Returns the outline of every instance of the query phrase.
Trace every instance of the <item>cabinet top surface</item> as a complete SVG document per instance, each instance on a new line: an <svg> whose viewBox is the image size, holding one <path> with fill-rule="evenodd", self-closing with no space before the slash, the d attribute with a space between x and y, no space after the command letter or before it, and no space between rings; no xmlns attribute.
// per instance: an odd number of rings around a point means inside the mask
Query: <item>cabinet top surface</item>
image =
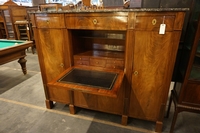
<svg viewBox="0 0 200 133"><path fill-rule="evenodd" d="M102 9L86 10L80 10L76 9L70 10L62 10L54 11L56 10L50 11L38 11L28 12L31 13L97 13L112 12L156 12L171 11L189 11L189 8L144 8L128 9L123 9L119 8L113 9L114 8L110 9L109 8L107 9Z"/></svg>

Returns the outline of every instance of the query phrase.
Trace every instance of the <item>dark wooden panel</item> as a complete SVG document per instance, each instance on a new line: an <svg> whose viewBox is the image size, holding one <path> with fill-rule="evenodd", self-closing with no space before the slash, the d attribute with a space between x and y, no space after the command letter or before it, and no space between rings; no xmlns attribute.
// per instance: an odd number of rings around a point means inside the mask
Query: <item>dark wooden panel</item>
<svg viewBox="0 0 200 133"><path fill-rule="evenodd" d="M160 7L165 7L170 8L174 7L181 8L188 7L189 8L190 7L193 0L161 0L160 5Z"/></svg>
<svg viewBox="0 0 200 133"><path fill-rule="evenodd" d="M160 0L143 0L142 3L142 7L147 8L158 8L160 3Z"/></svg>

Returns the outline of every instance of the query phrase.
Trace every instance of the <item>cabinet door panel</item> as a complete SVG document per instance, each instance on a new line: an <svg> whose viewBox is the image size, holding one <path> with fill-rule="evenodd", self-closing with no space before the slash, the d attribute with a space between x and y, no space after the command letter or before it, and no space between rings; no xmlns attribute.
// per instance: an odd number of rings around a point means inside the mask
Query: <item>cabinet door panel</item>
<svg viewBox="0 0 200 133"><path fill-rule="evenodd" d="M64 40L65 37L62 35L64 35L64 31L60 29L50 29L52 30L44 29L39 29L38 31L39 43L40 55L42 56L40 59L43 64L46 78L47 82L51 81L51 80L57 76L62 72L65 70L64 61L64 57L63 52L64 54L63 48L64 44L62 43L66 42Z"/></svg>
<svg viewBox="0 0 200 133"><path fill-rule="evenodd" d="M168 93L168 88L170 86L165 83L170 83L169 78L171 73L171 69L173 66L171 62L171 58L172 58L174 54L171 54L173 46L172 39L173 41L173 34L167 31L165 35L159 35L157 31L153 32L135 31L135 40L133 60L132 86L131 95L130 101L131 101L129 113L132 116L152 120L157 120L161 106L162 105L165 93Z"/></svg>
<svg viewBox="0 0 200 133"><path fill-rule="evenodd" d="M200 96L199 98L200 94L200 85L195 83L196 82L192 83L193 82L189 81L185 88L185 92L183 96L182 103L187 105L194 106L200 106Z"/></svg>

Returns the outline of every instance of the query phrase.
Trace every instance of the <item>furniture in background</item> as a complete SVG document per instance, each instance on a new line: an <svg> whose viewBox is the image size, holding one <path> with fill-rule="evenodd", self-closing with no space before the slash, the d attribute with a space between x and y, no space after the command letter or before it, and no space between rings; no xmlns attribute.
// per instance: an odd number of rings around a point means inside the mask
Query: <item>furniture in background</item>
<svg viewBox="0 0 200 133"><path fill-rule="evenodd" d="M15 27L17 35L17 39L20 40L26 40L30 41L31 40L30 36L29 29L28 21L15 21L14 25L15 23Z"/></svg>
<svg viewBox="0 0 200 133"><path fill-rule="evenodd" d="M25 51L28 47L32 46L33 41L26 41L10 40L3 40L5 39L1 40L0 38L0 65L7 63L14 60L19 59L18 62L19 63L20 63L22 70L24 74L27 74L26 66L26 62L27 60L25 59L26 53Z"/></svg>
<svg viewBox="0 0 200 133"><path fill-rule="evenodd" d="M29 22L27 21L15 21L14 25L15 23L15 28L17 36L17 40L34 41L32 40L34 39L31 39L30 29L29 26ZM31 46L32 49L32 52L34 55L35 51L35 45Z"/></svg>
<svg viewBox="0 0 200 133"><path fill-rule="evenodd" d="M171 9L169 10L160 8L152 9L133 9L124 11L119 9L116 11L115 9L94 11L81 11L37 12L30 13L37 48L46 99L46 108L53 108L53 102L60 102L69 105L70 113L74 114L76 111L76 107L85 108L115 114L122 116L122 124L126 125L129 117L152 121L157 123L155 129L158 133L162 131L163 121L173 69L175 63L175 59L179 44L186 9ZM74 69L85 70L91 70L93 71L113 73L115 71L122 76L117 77L111 90L106 90L102 88L65 82L60 81L63 77ZM159 34L160 24L166 24L165 33ZM81 79L87 79L87 77Z"/></svg>
<svg viewBox="0 0 200 133"><path fill-rule="evenodd" d="M10 0L6 2L2 5L0 5L0 11L1 9L3 19L5 24L5 28L7 32L7 39L16 39L16 35L14 26L14 22L18 19L13 19L12 14L13 16L12 12L13 8L19 7L22 8L26 8L24 7L18 6L18 5ZM23 15L24 13L25 12L21 12L20 14L19 12L19 15ZM15 11L14 13L16 13Z"/></svg>
<svg viewBox="0 0 200 133"><path fill-rule="evenodd" d="M40 8L41 11L52 10L59 11L57 10L62 9L62 4L60 3L49 3L45 4L39 4Z"/></svg>
<svg viewBox="0 0 200 133"><path fill-rule="evenodd" d="M7 33L7 39L18 39L17 34L17 32L15 28L15 22L18 21L28 21L28 25L31 33L30 32L30 36L31 40L34 40L33 37L31 30L33 29L29 27L31 27L31 20L30 22L29 17L27 11L32 9L32 8L23 6L19 6L15 3L9 0L9 1L6 2L2 5L0 5L1 16L3 21L4 21L6 33ZM35 11L35 7L33 7L33 8Z"/></svg>
<svg viewBox="0 0 200 133"><path fill-rule="evenodd" d="M2 11L0 9L0 39L6 39L8 35L7 33L5 21L3 16L4 16Z"/></svg>
<svg viewBox="0 0 200 133"><path fill-rule="evenodd" d="M177 118L179 113L184 111L187 112L191 112L200 113L200 9L199 11L200 2L196 1L199 2L195 4L196 8L193 13L189 22L186 34L186 38L184 43L182 47L181 55L178 68L178 74L177 79L178 79L175 83L174 87L171 93L168 110L167 113L167 117L169 116L170 108L173 100L175 106L175 110L172 123L171 126L170 133L174 133L173 132Z"/></svg>

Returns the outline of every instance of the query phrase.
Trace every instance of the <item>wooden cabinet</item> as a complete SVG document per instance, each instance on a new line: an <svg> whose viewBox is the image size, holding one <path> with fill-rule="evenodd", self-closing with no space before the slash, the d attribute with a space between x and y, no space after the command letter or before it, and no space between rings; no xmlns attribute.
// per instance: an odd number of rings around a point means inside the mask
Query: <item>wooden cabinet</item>
<svg viewBox="0 0 200 133"><path fill-rule="evenodd" d="M128 49L133 49L131 55L127 57L129 61L132 60L131 68L129 68L131 74L129 75L131 88L130 95L130 101L128 114L129 116L153 121L157 121L158 126L164 114L166 103L168 96L168 92L172 75L172 71L173 69L176 56L176 52L178 49L178 42L181 34L180 31L183 23L178 23L180 22L179 18L183 19L184 14L178 13L167 13L169 14L161 13L157 14L153 12L153 16L147 13L136 13L135 16L136 20L135 29L132 34L132 36L128 36L130 44L128 44ZM166 23L166 29L165 34L159 34L159 28L162 23Z"/></svg>
<svg viewBox="0 0 200 133"><path fill-rule="evenodd" d="M185 42L184 43L181 49L181 54L179 64L177 68L178 72L177 73L177 77L178 77L175 83L173 90L171 92L170 100L167 115L169 115L170 108L172 101L174 102L175 106L175 110L171 127L170 132L171 133L172 133L175 125L178 114L179 113L184 111L189 112L191 112L200 113L200 11L199 13L200 2L196 1L193 13L190 18L187 29Z"/></svg>
<svg viewBox="0 0 200 133"><path fill-rule="evenodd" d="M36 42L38 49L39 58L45 91L46 95L47 107L52 107L52 101L61 102L69 104L71 113L75 113L75 107L81 107L115 114L122 115L122 124L127 124L127 118L130 117L153 121L156 122L156 131L161 131L163 118L170 84L176 55L184 19L184 11L180 9L172 11L160 11L163 9L151 9L151 11L143 10L130 10L123 11L107 10L96 12L86 12L82 11L78 12L42 13L31 13ZM63 81L74 69L79 69L87 70L95 75L93 71L116 74L119 76L114 80L112 89L104 89L92 86L85 86L81 84L69 83L67 80ZM166 24L165 34L159 34L160 24ZM109 76L104 76L105 80Z"/></svg>

